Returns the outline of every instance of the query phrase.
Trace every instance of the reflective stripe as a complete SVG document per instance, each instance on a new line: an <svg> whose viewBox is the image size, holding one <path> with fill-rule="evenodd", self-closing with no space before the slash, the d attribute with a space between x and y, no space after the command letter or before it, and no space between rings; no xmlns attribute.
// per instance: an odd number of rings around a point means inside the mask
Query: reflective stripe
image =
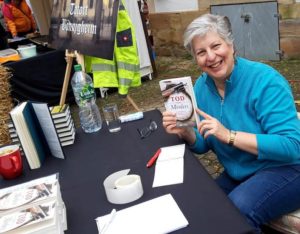
<svg viewBox="0 0 300 234"><path fill-rule="evenodd" d="M116 72L116 69L114 65L106 64L101 64L95 63L97 64L92 64L92 70L93 72L102 71L107 71Z"/></svg>
<svg viewBox="0 0 300 234"><path fill-rule="evenodd" d="M119 76L119 85L126 86L128 86L132 83L132 79L124 78L120 78Z"/></svg>
<svg viewBox="0 0 300 234"><path fill-rule="evenodd" d="M140 67L138 63L138 65L134 64L131 64L123 62L118 61L117 63L118 69L122 69L135 72L138 71L139 71Z"/></svg>
<svg viewBox="0 0 300 234"><path fill-rule="evenodd" d="M93 72L94 78L94 87L118 87L119 94L123 95L127 95L129 87L136 87L141 85L140 67L138 54L135 33L134 28L131 21L129 16L124 6L123 0L119 0L119 7L117 19L116 32L120 34L128 29L131 29L131 34L125 34L121 36L131 36L132 40L132 44L130 46L122 47L118 47L117 43L114 44L114 60L107 60L99 58L91 57L86 62L86 66Z"/></svg>

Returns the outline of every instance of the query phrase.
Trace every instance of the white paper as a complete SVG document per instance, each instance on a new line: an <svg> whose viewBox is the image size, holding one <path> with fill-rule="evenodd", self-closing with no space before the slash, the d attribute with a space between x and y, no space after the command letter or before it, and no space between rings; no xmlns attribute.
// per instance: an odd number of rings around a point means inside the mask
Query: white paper
<svg viewBox="0 0 300 234"><path fill-rule="evenodd" d="M114 234L118 233L127 234L155 234L168 233L182 228L187 226L188 222L181 210L174 199L171 194L167 194L159 197L139 204L119 211L115 214L114 218L107 228L104 234ZM106 215L101 217L96 218L97 225L99 229L99 234L101 232L110 217L110 213Z"/></svg>
<svg viewBox="0 0 300 234"><path fill-rule="evenodd" d="M183 183L184 169L184 161L185 143L180 145L171 146L167 147L163 147L161 148L161 152L157 160L155 168L155 174L153 183L153 187L156 187L168 185Z"/></svg>

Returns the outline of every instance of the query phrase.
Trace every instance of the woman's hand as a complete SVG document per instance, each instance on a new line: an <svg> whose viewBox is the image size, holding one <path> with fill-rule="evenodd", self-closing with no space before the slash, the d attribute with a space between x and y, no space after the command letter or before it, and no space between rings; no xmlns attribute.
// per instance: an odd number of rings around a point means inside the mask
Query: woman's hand
<svg viewBox="0 0 300 234"><path fill-rule="evenodd" d="M194 143L196 139L196 136L194 131L192 128L182 127L177 127L176 123L177 121L176 114L166 111L167 112L163 112L163 117L162 122L163 120L163 126L168 133L172 134L176 134L181 138L185 140L190 145Z"/></svg>
<svg viewBox="0 0 300 234"><path fill-rule="evenodd" d="M226 144L228 144L230 136L230 130L229 130L222 125L217 119L198 109L195 111L205 119L201 121L200 122L197 127L199 132L205 139L209 136L211 135L215 136L218 140Z"/></svg>

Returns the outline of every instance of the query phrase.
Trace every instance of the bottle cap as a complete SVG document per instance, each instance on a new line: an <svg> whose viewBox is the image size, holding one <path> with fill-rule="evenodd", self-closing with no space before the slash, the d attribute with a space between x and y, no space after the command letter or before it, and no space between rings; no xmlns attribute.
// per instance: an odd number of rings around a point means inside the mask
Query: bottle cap
<svg viewBox="0 0 300 234"><path fill-rule="evenodd" d="M74 64L74 70L77 71L82 71L82 68L80 64L76 64L75 66Z"/></svg>

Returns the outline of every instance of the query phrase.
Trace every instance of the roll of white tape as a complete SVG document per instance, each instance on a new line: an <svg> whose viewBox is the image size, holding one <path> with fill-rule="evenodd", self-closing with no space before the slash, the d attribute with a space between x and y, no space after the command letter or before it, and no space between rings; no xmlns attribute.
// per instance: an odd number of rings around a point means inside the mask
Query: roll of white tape
<svg viewBox="0 0 300 234"><path fill-rule="evenodd" d="M126 168L126 170L119 171L114 173L110 175L105 179L103 183L108 201L114 204L123 204L131 202L136 200L140 198L143 194L143 190L140 176L136 175L128 175L128 174L130 170Z"/></svg>

